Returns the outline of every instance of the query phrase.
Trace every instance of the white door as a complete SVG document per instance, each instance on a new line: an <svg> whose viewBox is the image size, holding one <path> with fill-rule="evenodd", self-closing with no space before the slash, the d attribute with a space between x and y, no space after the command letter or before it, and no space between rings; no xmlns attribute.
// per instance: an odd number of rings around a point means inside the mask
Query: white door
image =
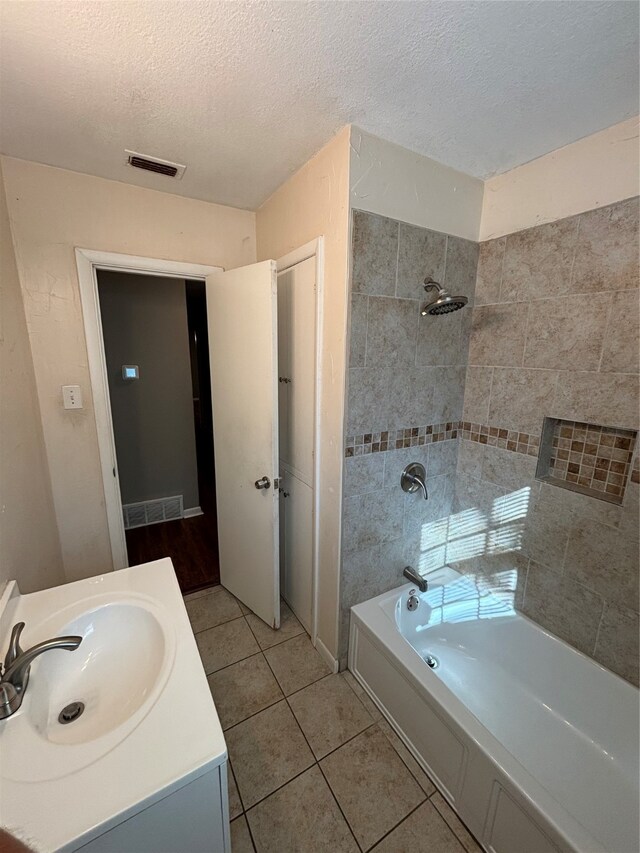
<svg viewBox="0 0 640 853"><path fill-rule="evenodd" d="M280 624L279 588L279 540L278 459L277 289L275 261L266 262L207 276L206 283L213 412L220 569L221 583L270 626L278 628Z"/></svg>

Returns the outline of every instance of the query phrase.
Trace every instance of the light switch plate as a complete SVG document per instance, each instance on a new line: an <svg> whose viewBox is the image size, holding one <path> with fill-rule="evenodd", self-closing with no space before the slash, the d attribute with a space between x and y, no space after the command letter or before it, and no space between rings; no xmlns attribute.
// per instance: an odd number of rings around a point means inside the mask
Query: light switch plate
<svg viewBox="0 0 640 853"><path fill-rule="evenodd" d="M79 385L66 385L62 387L63 404L65 409L79 409L83 408L82 399L82 393Z"/></svg>

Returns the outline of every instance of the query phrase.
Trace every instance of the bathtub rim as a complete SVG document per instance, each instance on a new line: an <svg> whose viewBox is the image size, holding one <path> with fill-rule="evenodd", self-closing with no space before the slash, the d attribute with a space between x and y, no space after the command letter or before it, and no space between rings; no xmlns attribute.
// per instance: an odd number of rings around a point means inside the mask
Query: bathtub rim
<svg viewBox="0 0 640 853"><path fill-rule="evenodd" d="M349 669L383 713L423 769L432 777L433 773L391 714L356 670L356 632L362 631L392 666L401 669L401 673L413 688L443 716L489 760L493 762L516 792L553 832L558 842L578 850L587 850L591 853L607 853L603 843L591 834L500 741L464 704L460 698L428 667L420 655L400 632L389 611L389 605L413 588L413 584L405 584L351 608L348 663ZM609 675L617 678L631 691L636 691L633 686L522 614L515 614L553 641L559 643ZM452 807L456 808L454 794L439 784L439 790ZM370 623L377 615L379 631L375 631ZM462 575L455 570L450 569L450 577ZM443 585L434 577L432 587ZM482 827L482 836L486 833L487 827Z"/></svg>

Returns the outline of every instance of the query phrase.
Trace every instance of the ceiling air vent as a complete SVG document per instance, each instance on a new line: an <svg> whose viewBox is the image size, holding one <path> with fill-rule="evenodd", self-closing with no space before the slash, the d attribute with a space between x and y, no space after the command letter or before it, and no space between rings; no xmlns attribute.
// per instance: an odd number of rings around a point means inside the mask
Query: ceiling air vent
<svg viewBox="0 0 640 853"><path fill-rule="evenodd" d="M177 179L181 179L184 173L186 166L136 152L125 150L126 158L126 164L132 167L156 173Z"/></svg>

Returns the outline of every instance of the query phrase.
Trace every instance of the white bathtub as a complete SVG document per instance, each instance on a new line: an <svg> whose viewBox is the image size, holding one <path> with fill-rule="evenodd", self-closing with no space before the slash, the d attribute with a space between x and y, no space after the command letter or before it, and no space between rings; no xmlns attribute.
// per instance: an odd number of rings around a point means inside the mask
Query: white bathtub
<svg viewBox="0 0 640 853"><path fill-rule="evenodd" d="M639 812L638 755L639 694L636 689L516 612L508 600L479 590L473 580L448 568L434 573L416 611L406 609L410 584L354 607L351 612L349 667L486 850L498 853L546 853L552 851L635 853L639 850L638 827ZM424 658L434 656L438 667L431 670Z"/></svg>

